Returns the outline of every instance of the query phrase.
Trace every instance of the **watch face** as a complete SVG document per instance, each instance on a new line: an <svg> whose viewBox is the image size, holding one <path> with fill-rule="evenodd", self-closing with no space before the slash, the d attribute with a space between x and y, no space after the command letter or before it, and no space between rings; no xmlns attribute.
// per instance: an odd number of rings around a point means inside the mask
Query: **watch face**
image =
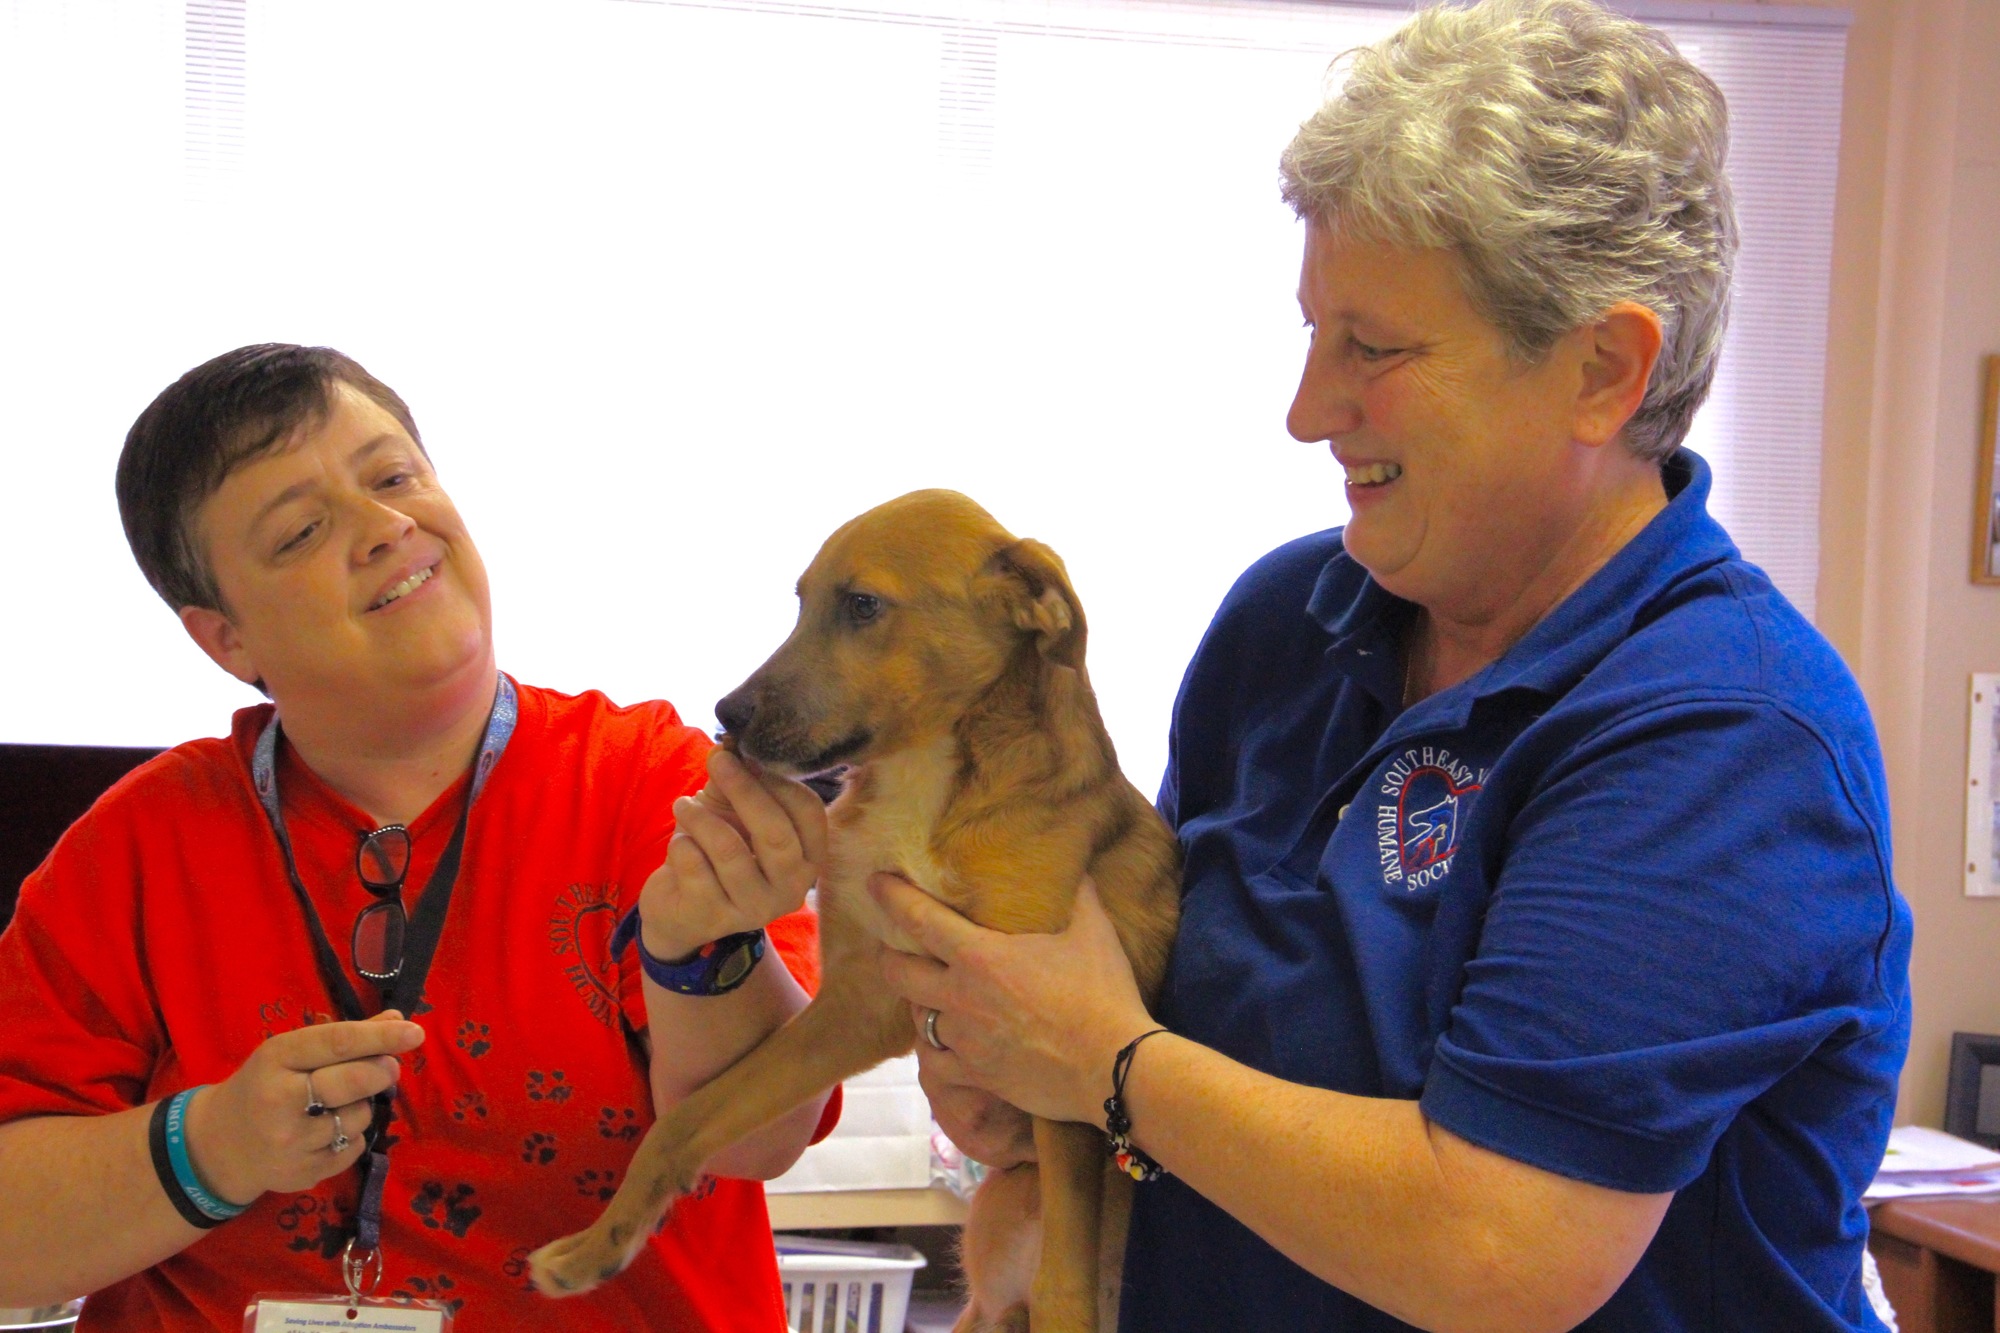
<svg viewBox="0 0 2000 1333"><path fill-rule="evenodd" d="M723 960L716 973L714 985L717 990L728 990L741 982L758 959L759 952L756 946L759 941L753 938L742 943Z"/></svg>

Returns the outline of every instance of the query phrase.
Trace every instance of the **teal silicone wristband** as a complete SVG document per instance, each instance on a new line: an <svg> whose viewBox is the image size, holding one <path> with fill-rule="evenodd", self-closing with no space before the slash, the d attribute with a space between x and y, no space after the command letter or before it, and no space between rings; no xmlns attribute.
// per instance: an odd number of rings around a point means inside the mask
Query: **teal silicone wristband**
<svg viewBox="0 0 2000 1333"><path fill-rule="evenodd" d="M188 1153L185 1138L185 1113L187 1105L194 1095L209 1085L201 1085L183 1091L174 1096L168 1106L165 1123L168 1153L177 1183L187 1198L205 1216L218 1221L227 1220L243 1213L248 1206L230 1204L206 1190L199 1181Z"/></svg>

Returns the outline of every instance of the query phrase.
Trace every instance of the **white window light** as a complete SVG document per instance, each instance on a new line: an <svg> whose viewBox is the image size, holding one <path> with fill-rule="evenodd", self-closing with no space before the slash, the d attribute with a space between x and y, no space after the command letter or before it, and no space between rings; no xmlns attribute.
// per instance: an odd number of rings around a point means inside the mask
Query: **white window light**
<svg viewBox="0 0 2000 1333"><path fill-rule="evenodd" d="M0 687L0 741L161 744L220 731L249 695L200 657L130 564L110 491L122 433L153 394L196 361L250 340L322 342L349 352L405 395L494 572L502 664L529 682L674 700L693 723L782 638L792 617L791 583L825 533L859 509L916 486L952 485L1065 554L1091 619L1093 675L1128 771L1144 787L1158 778L1170 698L1207 617L1236 573L1268 547L1345 518L1338 470L1282 429L1304 344L1294 304L1300 231L1276 195L1276 154L1318 100L1330 56L1391 30L1406 9L1272 0L913 0L903 4L570 0L0 0L0 153L12 287L0 351L12 509L0 555L20 576ZM1816 575L1820 402L1844 26L1824 9L1661 3L1627 6L1662 25L1726 90L1745 241L1724 371L1691 441L1716 465L1718 510L1741 544L1809 614Z"/></svg>

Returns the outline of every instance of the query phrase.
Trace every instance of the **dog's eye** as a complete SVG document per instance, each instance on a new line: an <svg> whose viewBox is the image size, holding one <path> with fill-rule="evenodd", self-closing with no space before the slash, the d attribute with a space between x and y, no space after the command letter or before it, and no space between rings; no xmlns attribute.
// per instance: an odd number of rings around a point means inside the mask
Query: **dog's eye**
<svg viewBox="0 0 2000 1333"><path fill-rule="evenodd" d="M880 598L864 593L849 593L845 600L845 610L849 619L857 623L865 623L873 620L879 615L881 608Z"/></svg>

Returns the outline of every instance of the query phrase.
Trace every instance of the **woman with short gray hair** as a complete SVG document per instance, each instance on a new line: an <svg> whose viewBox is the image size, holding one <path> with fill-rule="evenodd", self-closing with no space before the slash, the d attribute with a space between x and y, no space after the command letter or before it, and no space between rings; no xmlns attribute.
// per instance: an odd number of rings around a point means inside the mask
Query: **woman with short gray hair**
<svg viewBox="0 0 2000 1333"><path fill-rule="evenodd" d="M1356 51L1342 91L1306 121L1281 158L1284 198L1302 218L1336 223L1343 235L1407 248L1450 250L1458 256L1468 296L1525 365L1540 359L1560 336L1626 300L1651 308L1663 322L1663 345L1644 399L1625 429L1625 445L1643 458L1664 459L1681 440L1711 384L1722 344L1737 234L1725 166L1727 115L1720 89L1655 31L1583 0L1552 3L1492 3L1472 11L1442 7L1426 11L1379 46Z"/></svg>
<svg viewBox="0 0 2000 1333"><path fill-rule="evenodd" d="M1148 1014L1092 893L1061 936L995 936L892 879L876 886L884 906L929 956L891 956L885 971L916 1008L924 1081L945 1129L974 1155L1002 1169L1032 1154L1020 1112L1109 1126L1139 1184L1123 1274L1123 1330L1879 1330L1861 1282L1867 1222L1858 1200L1882 1156L1908 1036L1909 911L1890 881L1885 782L1866 704L1834 651L1706 514L1709 468L1681 445L1716 372L1735 246L1721 93L1660 34L1587 0L1488 0L1428 10L1364 52L1283 155L1283 192L1305 225L1300 301L1312 338L1287 426L1300 441L1326 443L1345 476L1349 523L1278 547L1232 588L1184 678L1160 804L1186 851L1183 920L1158 1015ZM968 1321L1014 1327L1019 1311L993 1308Z"/></svg>

